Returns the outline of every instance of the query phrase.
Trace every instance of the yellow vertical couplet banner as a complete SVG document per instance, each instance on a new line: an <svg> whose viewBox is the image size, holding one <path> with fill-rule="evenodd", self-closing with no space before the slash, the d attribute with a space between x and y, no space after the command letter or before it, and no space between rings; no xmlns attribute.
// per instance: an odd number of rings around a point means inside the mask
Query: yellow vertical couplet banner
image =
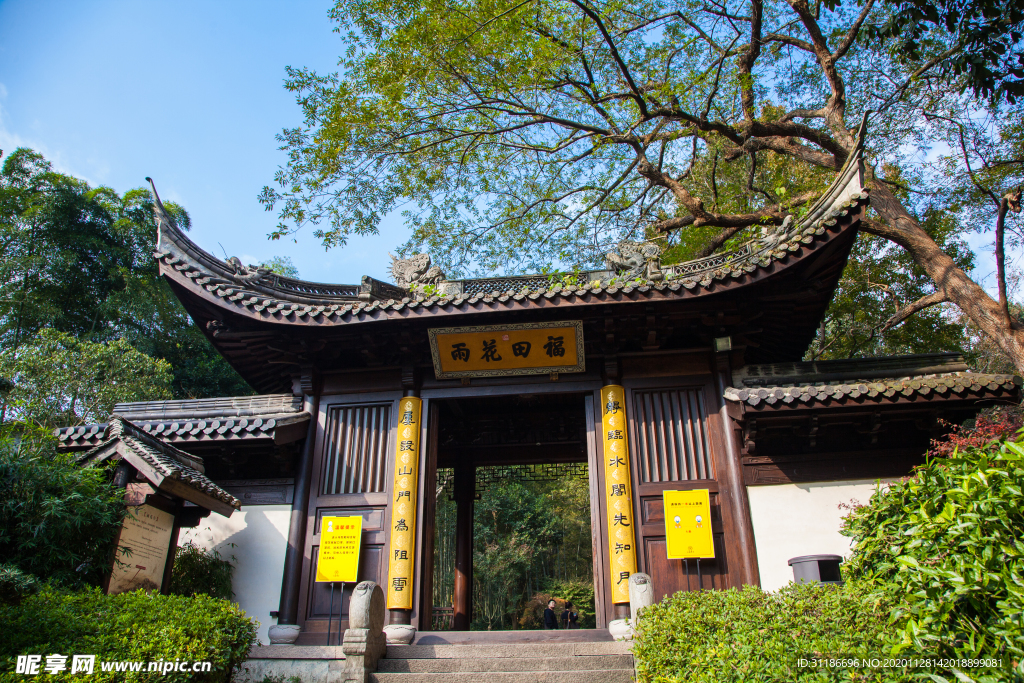
<svg viewBox="0 0 1024 683"><path fill-rule="evenodd" d="M400 400L395 464L390 535L388 599L387 603L388 609L413 609L413 579L418 481L418 465L421 424L421 399L414 397L405 397Z"/></svg>
<svg viewBox="0 0 1024 683"><path fill-rule="evenodd" d="M636 572L636 565L632 494L629 460L624 393L623 387L616 385L602 387L601 394L602 416L602 437L604 441L606 504L607 511L612 602L617 604L629 602L628 580L630 575Z"/></svg>

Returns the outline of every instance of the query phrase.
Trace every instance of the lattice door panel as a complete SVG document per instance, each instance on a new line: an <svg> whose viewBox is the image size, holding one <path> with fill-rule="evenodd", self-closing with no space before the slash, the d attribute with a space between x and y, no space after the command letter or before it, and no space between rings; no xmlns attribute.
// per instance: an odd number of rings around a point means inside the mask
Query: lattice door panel
<svg viewBox="0 0 1024 683"><path fill-rule="evenodd" d="M322 481L320 495L383 492L386 485L386 470L391 403L375 405L342 406L331 410L328 416Z"/></svg>
<svg viewBox="0 0 1024 683"><path fill-rule="evenodd" d="M714 479L707 428L707 417L703 391L699 389L669 389L634 392L634 413L637 429L637 456L640 482L649 483Z"/></svg>

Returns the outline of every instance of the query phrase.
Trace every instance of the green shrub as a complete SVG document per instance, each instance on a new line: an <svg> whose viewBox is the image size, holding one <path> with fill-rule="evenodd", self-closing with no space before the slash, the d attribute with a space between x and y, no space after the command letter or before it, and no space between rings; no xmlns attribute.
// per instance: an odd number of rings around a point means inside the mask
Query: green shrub
<svg viewBox="0 0 1024 683"><path fill-rule="evenodd" d="M9 564L0 564L0 603L16 604L25 596L35 592L39 589L39 582L35 577L20 570L17 566Z"/></svg>
<svg viewBox="0 0 1024 683"><path fill-rule="evenodd" d="M26 428L17 437L0 433L0 557L25 573L68 587L86 584L98 585L109 572L115 539L126 511L122 492L111 484L105 467L83 469L76 465L71 456L54 453L52 437L44 438Z"/></svg>
<svg viewBox="0 0 1024 683"><path fill-rule="evenodd" d="M929 459L912 477L875 493L868 505L856 509L848 518L843 532L854 538L854 552L845 573L902 598L893 615L898 652L954 658L1001 658L1003 667L999 680L1024 680L1024 445L1019 434L1009 440L995 440L980 446L967 444L946 457ZM961 672L973 677L977 674L966 668Z"/></svg>
<svg viewBox="0 0 1024 683"><path fill-rule="evenodd" d="M96 664L91 681L229 681L232 670L244 661L256 639L257 625L234 603L202 595L194 597L166 596L138 591L108 597L95 587L73 592L46 587L37 594L27 597L18 605L0 606L0 621L4 630L4 638L0 640L0 680L24 680L25 676L14 673L17 655L39 654L44 656L56 653L68 656L66 672L45 676L46 680L64 681L81 680L82 674L69 674L73 654L96 655ZM212 662L210 673L174 672L103 672L100 663L107 661L172 661L177 660Z"/></svg>
<svg viewBox="0 0 1024 683"><path fill-rule="evenodd" d="M169 593L187 596L205 594L212 597L231 600L234 595L232 591L232 575L234 566L230 560L222 557L218 551L205 549L190 542L177 548Z"/></svg>
<svg viewBox="0 0 1024 683"><path fill-rule="evenodd" d="M870 600L859 586L791 585L771 594L751 585L739 590L680 592L645 610L636 627L633 649L639 683L838 681L905 681L906 673L896 668L816 668L800 665L800 658L829 657L881 657L884 652L882 640L894 601L884 596Z"/></svg>

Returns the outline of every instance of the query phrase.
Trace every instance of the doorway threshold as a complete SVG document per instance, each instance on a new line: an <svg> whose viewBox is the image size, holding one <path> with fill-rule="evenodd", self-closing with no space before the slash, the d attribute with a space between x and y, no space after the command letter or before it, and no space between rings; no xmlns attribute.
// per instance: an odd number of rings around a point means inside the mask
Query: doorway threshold
<svg viewBox="0 0 1024 683"><path fill-rule="evenodd" d="M503 631L418 631L411 645L470 644L533 643L598 642L615 642L608 629L574 629L570 630L527 630Z"/></svg>

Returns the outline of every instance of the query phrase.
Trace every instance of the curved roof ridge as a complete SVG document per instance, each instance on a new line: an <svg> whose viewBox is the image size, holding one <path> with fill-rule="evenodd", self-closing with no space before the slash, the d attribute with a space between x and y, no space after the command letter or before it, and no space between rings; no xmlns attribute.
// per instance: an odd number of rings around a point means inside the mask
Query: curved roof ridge
<svg viewBox="0 0 1024 683"><path fill-rule="evenodd" d="M219 259L197 245L179 228L163 206L154 185L153 189L155 200L153 209L158 228L157 246L153 256L166 262L187 259L204 271L204 275L223 284L241 285L258 292L287 300L323 300L329 302L358 300L361 285L323 283L301 280L272 273L264 269L244 266L237 258L233 259L236 263Z"/></svg>
<svg viewBox="0 0 1024 683"><path fill-rule="evenodd" d="M201 285L239 287L270 305L275 298L290 303L317 306L327 306L388 298L403 299L413 294L408 290L364 276L359 285L321 283L286 277L258 268L245 266L236 258L221 260L201 248L179 229L160 201L154 186L154 212L158 226L157 248L154 257L179 270L191 266L202 279ZM801 220L793 222L789 230L753 238L734 250L662 267L668 278L697 275L746 262L759 262L778 248L779 242L802 232L805 226L814 226L851 201L864 198L862 152L860 147L850 154L834 180ZM547 276L540 274L521 274L447 281L450 294L484 293L486 283L494 283L495 292L513 291L525 284L547 282ZM589 282L601 275L615 275L607 270L594 270L582 275Z"/></svg>

